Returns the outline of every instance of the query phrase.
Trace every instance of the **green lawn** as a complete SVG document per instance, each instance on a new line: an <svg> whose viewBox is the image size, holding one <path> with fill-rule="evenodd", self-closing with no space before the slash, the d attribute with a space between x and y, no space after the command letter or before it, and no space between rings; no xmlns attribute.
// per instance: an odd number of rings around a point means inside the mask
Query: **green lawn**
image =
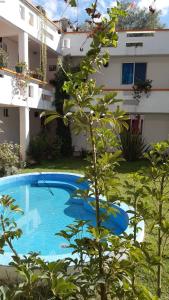
<svg viewBox="0 0 169 300"><path fill-rule="evenodd" d="M59 171L64 172L68 172L79 173L83 174L84 170L87 165L87 163L84 159L78 158L74 158L70 157L72 158L61 158L57 160L53 161L44 161L38 165L30 166L20 171L20 173L39 172L55 172ZM144 160L139 160L141 161L131 162L121 162L120 166L118 169L118 171L121 176L130 173L138 171L142 168L148 166L148 162Z"/></svg>
<svg viewBox="0 0 169 300"><path fill-rule="evenodd" d="M86 161L79 158L74 158L70 157L72 158L65 158L63 159L61 158L57 160L53 161L44 161L40 164L32 166L30 166L20 171L21 173L38 172L58 172L56 171L67 172L79 173L83 174L85 166L87 166L87 162Z"/></svg>

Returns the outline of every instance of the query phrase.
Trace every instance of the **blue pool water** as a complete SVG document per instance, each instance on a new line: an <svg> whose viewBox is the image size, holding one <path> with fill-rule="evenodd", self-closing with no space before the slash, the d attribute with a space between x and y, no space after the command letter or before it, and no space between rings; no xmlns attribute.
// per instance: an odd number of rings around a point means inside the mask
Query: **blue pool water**
<svg viewBox="0 0 169 300"><path fill-rule="evenodd" d="M38 252L47 259L60 258L70 255L71 249L66 247L68 242L63 238L55 235L58 231L65 229L67 225L72 224L76 219L89 221L89 223L95 225L95 214L94 210L90 204L82 199L76 199L72 197L73 192L78 188L83 189L88 187L87 183L77 183L78 175L57 173L39 173L37 174L32 174L7 177L0 180L0 195L7 194L16 199L16 204L20 206L24 211L24 215L18 214L16 218L15 216L18 227L22 229L23 233L21 238L13 242L14 246L18 253L22 255L31 252ZM103 224L106 227L110 228L114 234L119 235L128 227L128 215L120 208L116 207L116 216L111 215ZM10 259L10 252L8 248L5 248L7 257L0 255L0 264L6 264ZM88 233L84 229L84 235L88 237Z"/></svg>

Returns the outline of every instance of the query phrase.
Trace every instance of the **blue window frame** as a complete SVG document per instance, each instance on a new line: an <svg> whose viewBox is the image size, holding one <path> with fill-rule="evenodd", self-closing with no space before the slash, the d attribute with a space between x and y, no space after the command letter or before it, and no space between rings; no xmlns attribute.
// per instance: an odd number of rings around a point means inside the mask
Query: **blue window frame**
<svg viewBox="0 0 169 300"><path fill-rule="evenodd" d="M134 64L132 63L123 63L122 68L122 84L132 84L133 82L133 78Z"/></svg>
<svg viewBox="0 0 169 300"><path fill-rule="evenodd" d="M146 76L147 64L145 63L123 63L122 66L122 84L134 84L140 81L144 81L146 80Z"/></svg>

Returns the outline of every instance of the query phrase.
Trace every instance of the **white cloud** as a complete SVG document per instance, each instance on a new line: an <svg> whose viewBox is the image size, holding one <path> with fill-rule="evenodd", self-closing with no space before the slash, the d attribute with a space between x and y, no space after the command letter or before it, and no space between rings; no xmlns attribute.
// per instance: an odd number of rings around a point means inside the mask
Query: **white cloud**
<svg viewBox="0 0 169 300"><path fill-rule="evenodd" d="M148 9L151 4L152 6L152 3L154 7L155 6L156 9L161 10L163 15L166 15L169 11L169 0L158 0L154 1L154 4L153 3L153 1L151 0L141 0L138 2L138 6L141 8L146 8Z"/></svg>

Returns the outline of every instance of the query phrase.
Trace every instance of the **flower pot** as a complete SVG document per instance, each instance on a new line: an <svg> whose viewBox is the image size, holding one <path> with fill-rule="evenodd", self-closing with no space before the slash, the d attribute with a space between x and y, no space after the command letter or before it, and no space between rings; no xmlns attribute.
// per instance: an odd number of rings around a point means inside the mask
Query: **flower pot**
<svg viewBox="0 0 169 300"><path fill-rule="evenodd" d="M32 77L39 80L43 81L43 76L39 74L34 73L36 74L32 74Z"/></svg>
<svg viewBox="0 0 169 300"><path fill-rule="evenodd" d="M23 66L15 66L15 68L16 72L21 74L22 72L23 74Z"/></svg>
<svg viewBox="0 0 169 300"><path fill-rule="evenodd" d="M6 67L6 65L2 62L0 60L0 68Z"/></svg>

